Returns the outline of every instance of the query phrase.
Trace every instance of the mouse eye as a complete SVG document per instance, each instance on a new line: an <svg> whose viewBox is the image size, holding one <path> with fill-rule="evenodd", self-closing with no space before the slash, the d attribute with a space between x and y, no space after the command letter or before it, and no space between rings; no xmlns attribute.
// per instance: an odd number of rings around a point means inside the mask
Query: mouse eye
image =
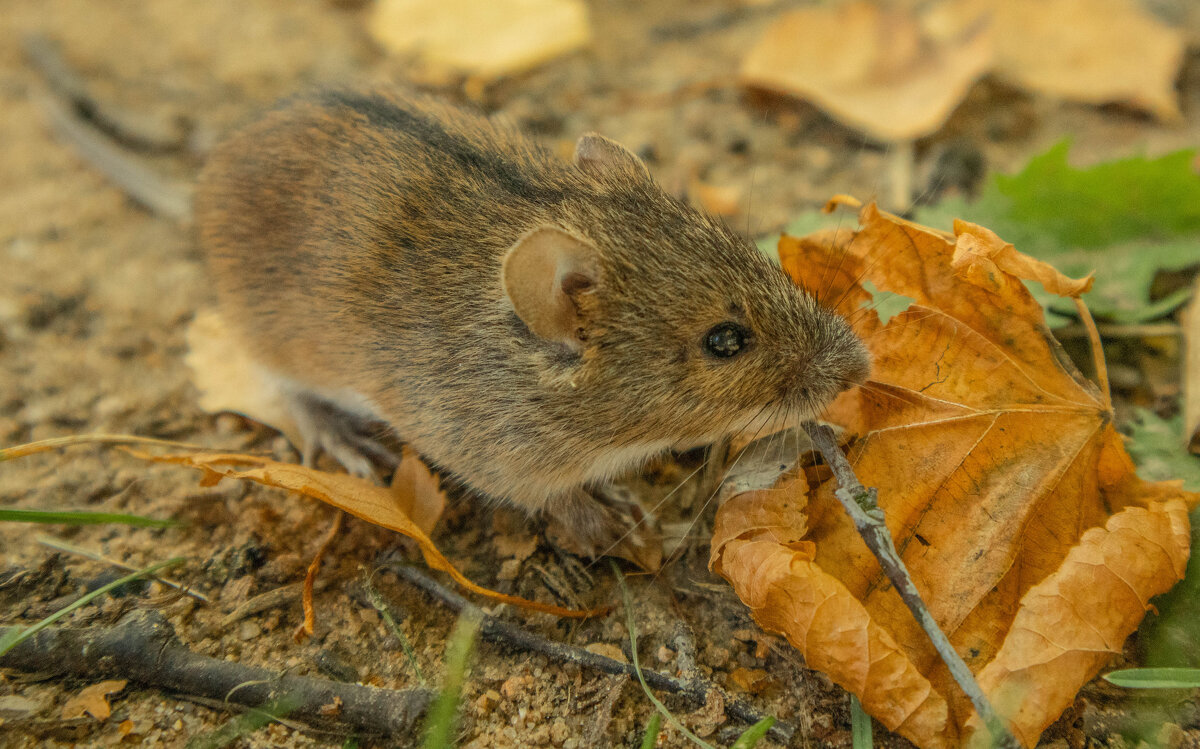
<svg viewBox="0 0 1200 749"><path fill-rule="evenodd" d="M715 357L722 358L730 358L741 352L745 348L751 333L743 326L730 322L725 322L715 326L706 333L703 345L706 352Z"/></svg>

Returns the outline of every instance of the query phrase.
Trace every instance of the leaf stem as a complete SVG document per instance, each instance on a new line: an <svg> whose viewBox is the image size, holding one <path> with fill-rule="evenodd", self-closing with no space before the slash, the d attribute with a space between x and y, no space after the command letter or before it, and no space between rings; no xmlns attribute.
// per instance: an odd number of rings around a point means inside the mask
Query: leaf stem
<svg viewBox="0 0 1200 749"><path fill-rule="evenodd" d="M1079 297L1072 297L1082 324L1087 333L1093 358L1098 383L1101 393L1105 410L1112 411L1112 404L1109 378L1100 335L1095 322L1085 302Z"/></svg>

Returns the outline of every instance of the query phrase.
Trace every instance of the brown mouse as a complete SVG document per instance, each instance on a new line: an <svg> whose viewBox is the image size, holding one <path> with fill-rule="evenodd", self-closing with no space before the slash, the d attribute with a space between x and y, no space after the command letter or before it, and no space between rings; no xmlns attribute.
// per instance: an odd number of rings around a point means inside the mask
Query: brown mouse
<svg viewBox="0 0 1200 749"><path fill-rule="evenodd" d="M739 431L814 417L840 392L866 379L869 355L845 321L791 283L777 265L721 223L662 191L637 156L599 134L582 135L570 164L503 124L403 90L326 90L288 100L214 150L196 186L195 220L224 315L260 364L283 384L304 437L306 458L324 449L355 473L367 474L389 455L366 425L383 420L422 455L478 492L565 520L583 548L600 555L632 531L600 498L606 483L668 449L704 444Z"/></svg>

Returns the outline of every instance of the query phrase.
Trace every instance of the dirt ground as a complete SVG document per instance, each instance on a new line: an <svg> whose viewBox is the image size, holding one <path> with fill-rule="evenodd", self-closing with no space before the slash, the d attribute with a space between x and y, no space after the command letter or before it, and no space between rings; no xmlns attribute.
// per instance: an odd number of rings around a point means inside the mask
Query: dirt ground
<svg viewBox="0 0 1200 749"><path fill-rule="evenodd" d="M223 447L292 453L272 432L234 417L203 414L184 363L186 326L196 310L213 301L189 227L139 208L51 135L36 99L42 84L21 53L21 36L36 30L55 40L98 95L148 122L184 127L186 147L152 157L157 168L188 180L214 138L274 99L312 82L400 78L406 66L381 54L364 31L364 10L321 0L154 0L5 0L0 27L0 445L87 432L131 433ZM362 591L361 579L398 541L393 533L350 518L329 551L316 588L317 634L299 643L291 636L302 617L297 594L263 612L223 626L224 615L251 597L298 582L334 515L330 508L274 490L222 484L204 490L186 469L145 465L110 449L81 447L0 466L0 505L85 508L177 518L187 525L160 530L102 526L46 531L137 566L180 554L188 561L170 575L212 598L211 606L171 595L157 585L78 610L69 624L108 624L135 606L158 607L187 646L199 653L304 674L398 688L417 683L398 643ZM640 152L662 183L680 190L698 180L742 193L732 225L760 237L837 192L869 197L880 191L885 153L806 104L739 89L728 77L779 5L718 0L593 1L594 46L482 91L477 102L566 149L582 131L599 130ZM758 710L796 725L794 747L850 746L847 697L781 643L762 637L727 585L706 570L708 513L693 531L688 550L657 577L633 579L642 656L653 668L671 672L677 655L667 644L681 622L693 635L701 673L736 693L735 668L765 669L768 687L744 697ZM636 746L653 709L635 682L549 662L546 658L486 642L479 645L463 699L461 746ZM918 175L932 185L937 155L965 143L993 170L1011 170L1067 135L1074 139L1076 160L1089 162L1143 152L1155 154L1200 143L1200 58L1192 56L1180 82L1187 123L1167 128L1128 110L1057 104L989 83L981 84L938 136L918 145ZM438 545L473 581L561 605L604 604L620 600L607 564L586 567L538 538L519 515L458 498L438 530ZM115 699L112 718L59 720L61 705L91 681L0 677L0 695L21 694L39 709L0 725L0 744L8 746L131 744L176 746L227 721L231 713L134 684ZM32 622L117 576L107 565L53 552L34 540L38 528L0 524L0 623ZM374 576L432 685L441 683L443 648L455 615L386 571ZM1117 732L1140 707L1120 701L1115 689L1094 683L1043 740L1049 746L1125 746ZM628 649L626 627L619 611L581 624L506 611L547 639ZM725 719L718 708L663 695L666 704L692 728L723 744L745 727ZM346 737L275 724L239 740L246 746L341 746ZM1183 700L1164 714L1166 745L1200 746L1196 705ZM679 464L665 460L650 477L658 486L684 475ZM877 746L908 746L877 727ZM536 544L529 558L515 562L512 548ZM659 746L688 743L668 729Z"/></svg>

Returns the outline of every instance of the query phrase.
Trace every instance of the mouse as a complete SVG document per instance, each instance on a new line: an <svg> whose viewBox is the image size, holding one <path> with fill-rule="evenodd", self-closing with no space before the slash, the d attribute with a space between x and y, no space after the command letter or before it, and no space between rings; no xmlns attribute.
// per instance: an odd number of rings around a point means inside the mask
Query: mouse
<svg viewBox="0 0 1200 749"><path fill-rule="evenodd" d="M817 416L838 394L865 381L871 366L866 348L845 319L792 282L774 261L719 220L664 191L634 152L599 134L581 134L571 159L563 159L507 123L398 86L324 88L291 97L226 138L211 152L195 186L194 226L227 326L284 395L305 444L299 446L306 463L324 452L360 476L397 462L379 433L380 423L471 493L558 521L588 557L647 545L609 490L614 481L666 452L707 444L736 433L782 428Z"/></svg>

